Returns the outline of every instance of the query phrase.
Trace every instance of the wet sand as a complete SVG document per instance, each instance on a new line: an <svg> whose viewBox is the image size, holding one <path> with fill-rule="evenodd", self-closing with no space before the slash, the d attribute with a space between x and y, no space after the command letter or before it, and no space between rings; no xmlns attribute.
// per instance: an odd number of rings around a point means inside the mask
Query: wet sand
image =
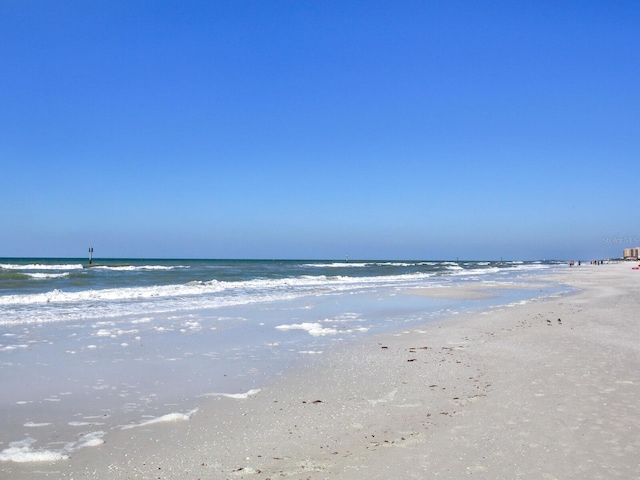
<svg viewBox="0 0 640 480"><path fill-rule="evenodd" d="M360 479L461 478L468 475L486 479L583 479L640 478L640 295L640 273L627 263L576 267L559 273L560 280L579 289L577 294L457 316L421 327L367 339L357 345L314 358L245 398L211 397L188 419L177 415L174 420L109 433L105 444L80 450L66 461L27 463L0 462L0 478L133 479Z"/></svg>

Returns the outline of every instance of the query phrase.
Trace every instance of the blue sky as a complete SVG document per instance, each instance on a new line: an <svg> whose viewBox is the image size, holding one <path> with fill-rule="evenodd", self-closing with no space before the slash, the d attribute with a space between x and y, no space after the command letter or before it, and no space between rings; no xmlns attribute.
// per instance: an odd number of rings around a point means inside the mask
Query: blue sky
<svg viewBox="0 0 640 480"><path fill-rule="evenodd" d="M83 256L91 244L96 257L298 258L431 259L587 259L620 256L623 248L640 245L637 174L640 145L640 2L361 1L53 1L7 0L0 3L0 167L2 174L0 256Z"/></svg>

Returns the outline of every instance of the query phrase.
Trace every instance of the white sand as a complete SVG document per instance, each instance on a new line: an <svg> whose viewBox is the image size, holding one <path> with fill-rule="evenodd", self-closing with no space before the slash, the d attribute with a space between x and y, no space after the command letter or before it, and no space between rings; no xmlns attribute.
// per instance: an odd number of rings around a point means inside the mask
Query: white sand
<svg viewBox="0 0 640 480"><path fill-rule="evenodd" d="M484 314L468 314L417 329L369 339L354 347L309 359L316 364L302 366L251 395L211 397L187 420L149 424L109 434L106 444L79 450L69 460L32 464L0 463L0 478L131 479L388 479L435 478L530 479L640 479L640 273L626 264L576 267L561 274L562 280L581 289L576 295L496 309Z"/></svg>

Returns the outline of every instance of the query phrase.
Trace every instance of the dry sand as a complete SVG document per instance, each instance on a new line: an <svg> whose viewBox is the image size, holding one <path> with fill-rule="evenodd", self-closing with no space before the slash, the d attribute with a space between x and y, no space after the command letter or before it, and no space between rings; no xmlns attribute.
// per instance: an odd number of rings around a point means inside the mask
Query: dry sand
<svg viewBox="0 0 640 480"><path fill-rule="evenodd" d="M466 314L418 329L367 339L360 344L318 358L313 365L305 365L267 385L260 393L245 399L210 398L189 421L159 424L110 433L104 445L83 449L68 460L49 464L0 464L0 478L129 479L405 479L417 478L546 479L640 479L640 273L626 264L575 267L560 274L560 280L581 289L575 295L500 308L481 314Z"/></svg>

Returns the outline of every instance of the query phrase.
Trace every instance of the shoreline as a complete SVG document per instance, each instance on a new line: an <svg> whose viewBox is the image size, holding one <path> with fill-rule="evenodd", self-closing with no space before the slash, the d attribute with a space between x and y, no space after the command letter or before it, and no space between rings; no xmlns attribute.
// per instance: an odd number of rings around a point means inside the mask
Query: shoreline
<svg viewBox="0 0 640 480"><path fill-rule="evenodd" d="M570 295L463 314L390 334L382 334L311 359L244 398L214 397L205 400L198 411L185 418L110 433L106 444L82 449L66 461L23 464L0 461L0 472L15 478L212 478L344 478L455 478L469 474L488 478L631 478L640 476L640 411L636 400L640 394L640 341L635 316L640 307L637 296L640 274L625 264L583 266L551 275L554 279L580 290Z"/></svg>

